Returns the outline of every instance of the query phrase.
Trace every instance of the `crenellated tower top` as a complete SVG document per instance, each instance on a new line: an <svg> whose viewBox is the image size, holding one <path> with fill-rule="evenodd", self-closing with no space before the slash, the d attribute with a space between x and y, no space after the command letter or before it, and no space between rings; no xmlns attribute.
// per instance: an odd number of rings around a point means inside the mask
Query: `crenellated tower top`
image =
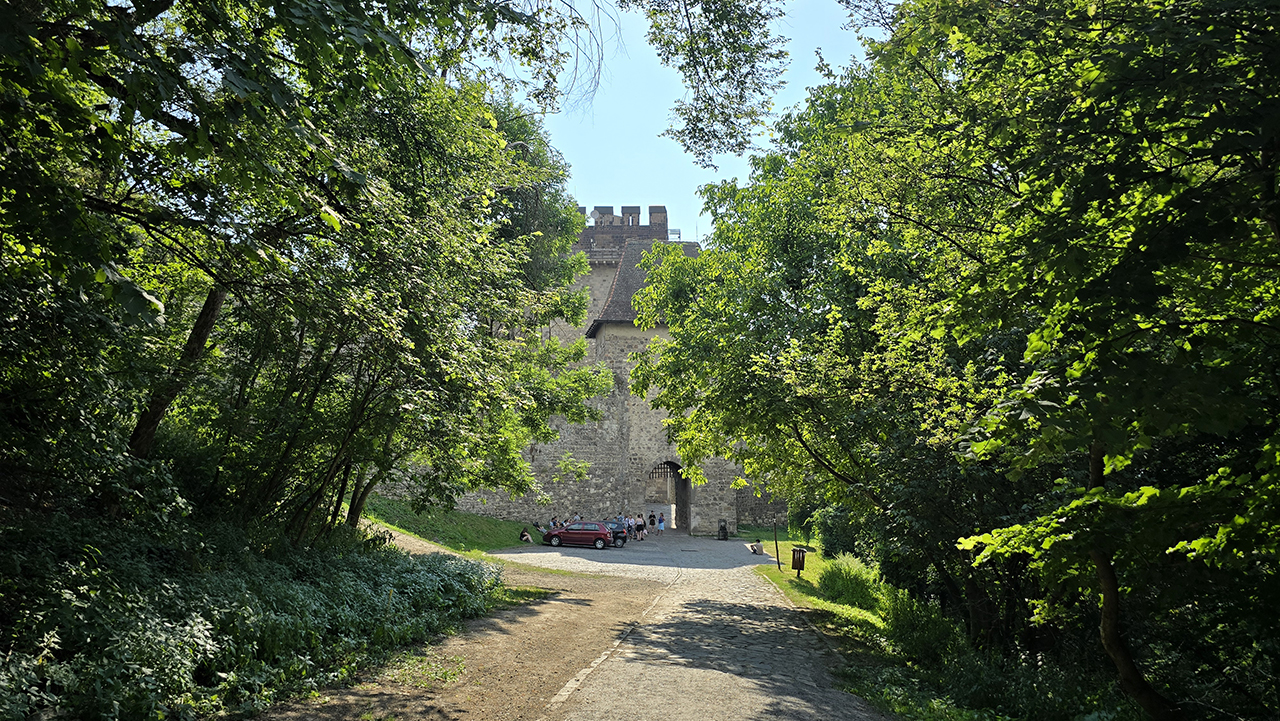
<svg viewBox="0 0 1280 721"><path fill-rule="evenodd" d="M669 237L668 218L665 206L651 205L648 209L648 224L641 224L641 206L622 206L620 214L614 214L614 206L595 206L589 214L586 207L580 205L578 209L587 219L587 225L574 246L573 250L586 252L590 263L616 263L620 261L628 241L666 241Z"/></svg>

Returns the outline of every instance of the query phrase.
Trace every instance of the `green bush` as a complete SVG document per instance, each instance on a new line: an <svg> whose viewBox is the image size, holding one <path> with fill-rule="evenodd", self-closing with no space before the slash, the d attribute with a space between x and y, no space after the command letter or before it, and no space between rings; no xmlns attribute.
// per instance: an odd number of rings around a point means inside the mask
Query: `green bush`
<svg viewBox="0 0 1280 721"><path fill-rule="evenodd" d="M966 648L959 648L930 674L935 686L957 703L967 708L993 709L1003 716L1051 721L1078 721L1087 717L1103 721L1124 718L1142 718L1142 714L1128 702L1111 676L1088 669L1076 659L1066 664L1047 656L1030 654L1007 657Z"/></svg>
<svg viewBox="0 0 1280 721"><path fill-rule="evenodd" d="M840 554L826 564L819 578L818 586L820 593L829 600L846 605L870 611L878 611L883 601L885 586L876 569L851 554Z"/></svg>
<svg viewBox="0 0 1280 721"><path fill-rule="evenodd" d="M888 649L909 659L927 660L968 648L964 634L957 624L946 618L936 604L920 599L885 582L876 567L848 553L841 553L827 563L818 579L818 590L826 599L845 605L877 613L883 621L882 639Z"/></svg>
<svg viewBox="0 0 1280 721"><path fill-rule="evenodd" d="M819 509L812 516L813 528L820 540L824 557L834 557L844 553L855 554L861 549L858 539L859 531L854 522L855 518L851 509L840 504Z"/></svg>
<svg viewBox="0 0 1280 721"><path fill-rule="evenodd" d="M409 556L380 539L342 530L319 548L264 548L233 528L216 527L164 536L63 518L41 530L10 525L0 528L0 545L14 550L5 596L0 597L0 620L8 631L0 671L0 719L21 719L56 708L85 719L188 718L209 714L250 712L263 708L281 695L346 680L358 669L388 656L397 646L425 640L487 609L500 588L499 571L490 565L451 556Z"/></svg>
<svg viewBox="0 0 1280 721"><path fill-rule="evenodd" d="M883 589L883 601L880 610L884 625L884 635L886 640L895 651L908 658L921 661L947 655L967 646L965 636L955 623L944 617L939 607L932 603L915 598L907 592L885 585Z"/></svg>
<svg viewBox="0 0 1280 721"><path fill-rule="evenodd" d="M791 500L788 504L787 516L789 536L798 537L807 545L811 543L814 530L813 514L817 510L817 506L812 503L799 500Z"/></svg>
<svg viewBox="0 0 1280 721"><path fill-rule="evenodd" d="M1035 718L1047 721L1072 721L1093 710L1103 719L1129 718L1125 710L1131 710L1111 677L1089 671L1078 661L1065 665L1049 656L1028 654L1005 656L972 648L959 625L943 616L940 607L886 583L877 566L846 553L825 562L817 583L817 592L830 601L877 614L882 624L859 627L864 641L880 646L892 663L849 666L841 672L848 689L905 718L960 720L1002 718Z"/></svg>

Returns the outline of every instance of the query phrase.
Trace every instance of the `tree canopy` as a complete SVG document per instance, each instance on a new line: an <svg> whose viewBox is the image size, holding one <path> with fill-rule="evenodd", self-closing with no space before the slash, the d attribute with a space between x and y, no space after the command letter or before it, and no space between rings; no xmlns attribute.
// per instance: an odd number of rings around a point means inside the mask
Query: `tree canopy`
<svg viewBox="0 0 1280 721"><path fill-rule="evenodd" d="M585 301L569 288L586 263L567 252L582 222L562 187L569 171L527 111L470 65L512 57L527 67L526 95L553 102L565 38L586 23L571 13L549 18L502 3L456 6L167 2L128 6L71 2L18 5L1 39L3 96L0 217L6 302L4 428L5 503L17 508L91 506L126 516L152 508L154 499L130 503L176 481L183 499L279 522L297 536L349 503L353 523L370 488L393 477L415 479L423 501L444 502L473 485L534 492L537 487L518 453L530 441L555 435L546 421L556 413L581 421L592 414L582 402L611 386L607 372L574 366L585 349L543 341L536 330L555 318L580 319Z"/></svg>
<svg viewBox="0 0 1280 721"><path fill-rule="evenodd" d="M1126 692L1153 717L1201 716L1220 703L1249 715L1275 709L1274 686L1267 687L1280 635L1265 609L1280 596L1277 577L1277 418L1278 165L1276 12L1269 2L1183 2L1140 5L1051 2L1012 5L958 2L902 3L886 16L884 41L868 41L868 63L836 73L775 126L773 147L753 160L750 181L709 186L703 194L716 223L710 250L694 260L657 252L651 261L654 283L639 299L644 323L669 323L672 340L655 342L636 370L637 387L672 412L671 433L689 462L719 454L741 461L747 475L793 495L849 504L865 537L864 549L904 583L937 584L937 596L962 608L977 643L1037 650L1038 635L1100 617L1103 647Z"/></svg>

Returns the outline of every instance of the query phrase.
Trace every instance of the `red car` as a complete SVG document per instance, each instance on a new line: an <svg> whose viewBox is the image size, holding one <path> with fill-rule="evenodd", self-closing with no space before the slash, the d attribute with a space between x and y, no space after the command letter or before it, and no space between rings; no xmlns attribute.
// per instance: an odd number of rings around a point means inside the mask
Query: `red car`
<svg viewBox="0 0 1280 721"><path fill-rule="evenodd" d="M613 533L604 523L598 522L581 521L570 523L565 527L549 531L543 535L543 542L555 547L563 545L578 545L593 546L598 549L603 549L613 541Z"/></svg>

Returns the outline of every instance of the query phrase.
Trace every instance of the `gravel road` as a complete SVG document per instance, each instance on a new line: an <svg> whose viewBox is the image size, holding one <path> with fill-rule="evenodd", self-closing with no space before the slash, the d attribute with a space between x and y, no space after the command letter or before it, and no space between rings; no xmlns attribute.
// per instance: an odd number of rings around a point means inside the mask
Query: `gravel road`
<svg viewBox="0 0 1280 721"><path fill-rule="evenodd" d="M835 660L823 640L775 587L752 571L755 565L774 562L771 557L753 556L742 544L669 533L607 551L533 546L494 552L500 557L539 567L647 581L660 590L649 606L613 644L575 674L535 717L544 721L649 718L665 721L748 720L877 720L886 718L859 698L832 688L826 669Z"/></svg>

